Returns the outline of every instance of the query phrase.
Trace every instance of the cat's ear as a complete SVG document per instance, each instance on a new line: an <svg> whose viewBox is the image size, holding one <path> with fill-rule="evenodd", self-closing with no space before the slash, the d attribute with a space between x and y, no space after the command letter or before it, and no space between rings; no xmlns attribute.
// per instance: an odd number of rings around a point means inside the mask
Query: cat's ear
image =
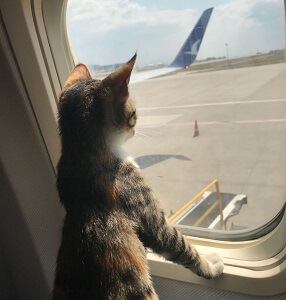
<svg viewBox="0 0 286 300"><path fill-rule="evenodd" d="M106 77L102 82L104 85L108 86L112 89L113 93L115 96L115 100L121 102L121 103L126 101L129 95L128 88L129 80L130 82L131 73L133 69L137 55L136 53L128 62L123 65L118 69Z"/></svg>
<svg viewBox="0 0 286 300"><path fill-rule="evenodd" d="M64 90L77 83L84 80L90 79L92 78L88 69L85 64L84 64L81 63L76 65L68 77L64 85L63 90Z"/></svg>

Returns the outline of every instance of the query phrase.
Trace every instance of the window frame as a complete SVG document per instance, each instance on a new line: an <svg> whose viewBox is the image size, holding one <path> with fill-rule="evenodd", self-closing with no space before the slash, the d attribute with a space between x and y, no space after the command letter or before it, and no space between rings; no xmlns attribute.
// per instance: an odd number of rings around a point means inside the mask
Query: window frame
<svg viewBox="0 0 286 300"><path fill-rule="evenodd" d="M187 236L191 236L200 238L204 238L208 237L210 239L224 241L234 242L254 240L258 238L262 237L266 235L272 231L278 226L282 219L284 215L286 207L286 202L280 210L273 218L266 223L262 225L241 230L234 231L230 231L211 229L206 228L189 226L183 225L173 224L181 233Z"/></svg>

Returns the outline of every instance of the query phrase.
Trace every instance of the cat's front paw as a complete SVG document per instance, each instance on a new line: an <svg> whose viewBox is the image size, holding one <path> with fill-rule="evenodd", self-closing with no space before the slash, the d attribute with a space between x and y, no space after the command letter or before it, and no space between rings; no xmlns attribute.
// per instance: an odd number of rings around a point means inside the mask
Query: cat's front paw
<svg viewBox="0 0 286 300"><path fill-rule="evenodd" d="M213 254L209 254L202 257L201 258L200 268L196 271L198 271L197 273L198 275L208 279L214 278L219 276L223 273L224 267L223 261L221 257L218 255L214 253Z"/></svg>

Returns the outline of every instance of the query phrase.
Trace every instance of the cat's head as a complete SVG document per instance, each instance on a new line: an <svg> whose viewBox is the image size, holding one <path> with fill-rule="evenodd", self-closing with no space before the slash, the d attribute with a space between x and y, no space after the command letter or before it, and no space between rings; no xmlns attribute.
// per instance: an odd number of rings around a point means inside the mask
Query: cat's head
<svg viewBox="0 0 286 300"><path fill-rule="evenodd" d="M73 70L69 76L60 95L59 108L59 127L62 140L63 149L78 150L82 149L86 150L114 144L121 144L135 135L135 126L137 117L134 103L129 97L129 93L128 86L131 74L136 58L136 54L128 62L102 80L97 80L92 78L87 68L84 64L78 64Z"/></svg>

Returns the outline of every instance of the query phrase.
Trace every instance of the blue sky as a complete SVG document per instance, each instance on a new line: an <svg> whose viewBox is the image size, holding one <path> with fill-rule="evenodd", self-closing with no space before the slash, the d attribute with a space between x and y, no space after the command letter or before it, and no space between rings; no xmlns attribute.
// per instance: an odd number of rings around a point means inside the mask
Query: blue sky
<svg viewBox="0 0 286 300"><path fill-rule="evenodd" d="M90 64L109 64L127 61L137 49L138 54L137 65L141 66L149 64L163 63L167 64L171 62L189 33L204 10L214 6L214 10L197 58L202 59L227 55L225 43L229 43L229 57L235 57L254 54L258 51L265 52L275 49L281 49L285 47L284 19L284 11L283 0L206 0L202 1L192 0L100 0L69 0L67 11L67 24L70 41L75 60Z"/></svg>

